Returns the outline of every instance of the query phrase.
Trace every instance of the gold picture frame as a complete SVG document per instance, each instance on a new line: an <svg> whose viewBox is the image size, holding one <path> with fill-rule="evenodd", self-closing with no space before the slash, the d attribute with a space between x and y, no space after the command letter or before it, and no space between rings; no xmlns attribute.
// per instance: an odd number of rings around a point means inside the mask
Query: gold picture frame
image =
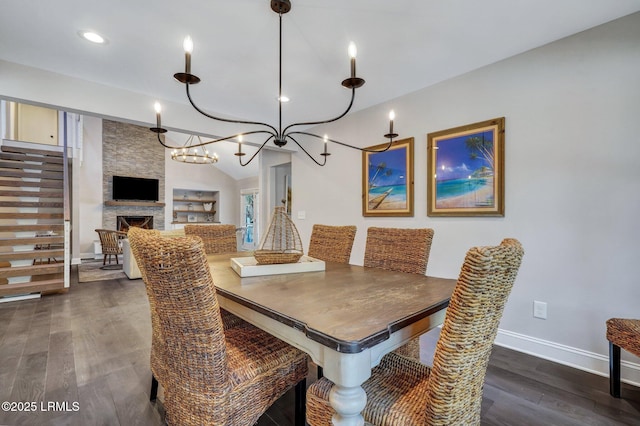
<svg viewBox="0 0 640 426"><path fill-rule="evenodd" d="M379 152L362 151L362 206L363 216L378 217L382 216L399 217L413 217L414 210L414 138L409 138L395 141L387 151ZM388 143L369 147L366 149L379 150L384 149Z"/></svg>
<svg viewBox="0 0 640 426"><path fill-rule="evenodd" d="M504 165L505 117L493 119L457 127L428 134L427 183L427 216L504 216Z"/></svg>

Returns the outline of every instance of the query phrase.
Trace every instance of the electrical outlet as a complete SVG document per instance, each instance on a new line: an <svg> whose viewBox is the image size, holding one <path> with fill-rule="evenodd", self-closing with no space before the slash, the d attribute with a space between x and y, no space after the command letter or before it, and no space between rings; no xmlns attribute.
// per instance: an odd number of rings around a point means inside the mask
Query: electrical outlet
<svg viewBox="0 0 640 426"><path fill-rule="evenodd" d="M534 318L547 319L547 303L545 302L538 301L534 301L533 310L533 314Z"/></svg>
<svg viewBox="0 0 640 426"><path fill-rule="evenodd" d="M306 219L306 211L298 211L297 216L298 219L302 220Z"/></svg>

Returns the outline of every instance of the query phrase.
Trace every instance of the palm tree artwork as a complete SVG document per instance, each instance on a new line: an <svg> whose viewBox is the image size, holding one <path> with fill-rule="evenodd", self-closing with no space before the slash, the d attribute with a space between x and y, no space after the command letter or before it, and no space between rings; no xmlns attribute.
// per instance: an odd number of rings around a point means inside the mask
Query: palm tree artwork
<svg viewBox="0 0 640 426"><path fill-rule="evenodd" d="M438 143L438 150L436 186L436 207L473 207L492 206L494 202L493 183L495 158L494 149L493 132L489 130L470 134L457 136Z"/></svg>
<svg viewBox="0 0 640 426"><path fill-rule="evenodd" d="M405 145L400 147L396 147L384 152L368 154L367 195L369 210L383 210L405 208L407 203L406 188L406 179L407 149Z"/></svg>
<svg viewBox="0 0 640 426"><path fill-rule="evenodd" d="M494 158L493 141L490 139L486 140L483 132L481 136L477 135L471 136L466 139L465 144L469 152L470 159L475 159L479 157L477 156L482 156L490 166L482 166L484 169L488 168L493 170Z"/></svg>
<svg viewBox="0 0 640 426"><path fill-rule="evenodd" d="M393 174L393 170L388 168L387 167L386 163L384 161L379 163L375 166L375 174L370 178L369 183L369 188L373 188L376 186L375 181L376 183L376 179L381 172L383 176L388 177L392 175Z"/></svg>

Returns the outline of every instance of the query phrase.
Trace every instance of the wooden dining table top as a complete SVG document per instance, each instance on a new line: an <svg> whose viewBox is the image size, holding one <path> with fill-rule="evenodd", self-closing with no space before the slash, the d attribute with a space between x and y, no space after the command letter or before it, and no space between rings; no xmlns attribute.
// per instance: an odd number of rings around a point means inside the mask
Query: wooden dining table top
<svg viewBox="0 0 640 426"><path fill-rule="evenodd" d="M339 352L348 353L358 353L388 338L394 332L447 307L456 282L456 279L440 278L331 262L326 262L325 271L295 273L241 278L230 266L230 258L251 256L250 252L219 255L209 255L208 260L217 294L288 325L305 333L307 337Z"/></svg>

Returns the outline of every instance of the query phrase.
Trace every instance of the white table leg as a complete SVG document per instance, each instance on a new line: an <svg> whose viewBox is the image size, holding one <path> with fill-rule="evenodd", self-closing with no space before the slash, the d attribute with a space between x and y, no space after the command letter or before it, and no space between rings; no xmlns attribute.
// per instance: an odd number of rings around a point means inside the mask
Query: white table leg
<svg viewBox="0 0 640 426"><path fill-rule="evenodd" d="M329 402L336 412L332 418L332 423L337 426L355 425L360 426L364 425L364 420L361 414L366 404L366 394L361 386L349 387L334 385L330 391Z"/></svg>
<svg viewBox="0 0 640 426"><path fill-rule="evenodd" d="M366 405L366 394L361 385L371 376L371 354L369 349L359 353L351 354L339 353L325 347L321 354L323 361L324 375L334 383L329 396L329 402L336 412L332 419L334 425L343 426L364 426L364 420L361 414Z"/></svg>

